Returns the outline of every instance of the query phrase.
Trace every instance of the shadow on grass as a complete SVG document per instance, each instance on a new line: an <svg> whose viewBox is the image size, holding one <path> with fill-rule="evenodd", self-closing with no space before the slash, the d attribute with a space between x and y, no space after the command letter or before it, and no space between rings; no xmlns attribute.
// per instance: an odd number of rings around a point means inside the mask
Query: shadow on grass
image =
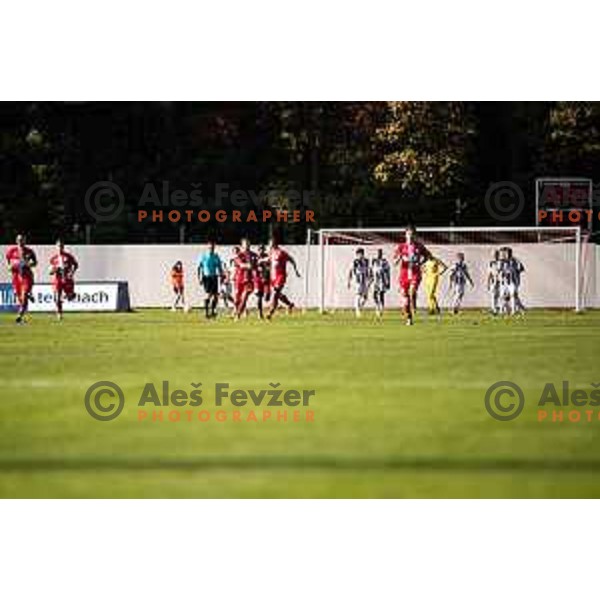
<svg viewBox="0 0 600 600"><path fill-rule="evenodd" d="M241 470L313 470L358 471L415 469L449 471L547 471L558 472L571 471L600 473L600 460L591 460L544 458L479 457L475 458L463 457L430 456L422 457L398 456L367 457L324 455L302 456L232 456L220 455L196 457L133 457L118 456L65 458L55 457L26 457L10 459L0 459L0 473L4 471L57 471L64 470L87 471L134 470L204 470L208 469Z"/></svg>

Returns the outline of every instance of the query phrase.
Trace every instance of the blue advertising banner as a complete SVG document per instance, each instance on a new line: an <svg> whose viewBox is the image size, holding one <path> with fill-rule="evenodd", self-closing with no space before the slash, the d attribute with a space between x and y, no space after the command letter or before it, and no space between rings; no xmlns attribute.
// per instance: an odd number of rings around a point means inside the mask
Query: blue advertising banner
<svg viewBox="0 0 600 600"><path fill-rule="evenodd" d="M73 312L105 312L130 311L130 304L127 282L77 282L75 286L75 298L71 301L64 301L63 310ZM48 283L35 283L32 292L33 300L29 305L29 312L51 312L55 310L52 286ZM1 283L0 288L0 312L15 312L17 308L17 302L10 283Z"/></svg>

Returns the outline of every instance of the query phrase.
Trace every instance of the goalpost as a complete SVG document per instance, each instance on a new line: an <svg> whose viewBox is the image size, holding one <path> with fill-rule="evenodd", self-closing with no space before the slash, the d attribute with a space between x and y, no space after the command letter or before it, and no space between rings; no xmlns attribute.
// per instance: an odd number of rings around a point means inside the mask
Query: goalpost
<svg viewBox="0 0 600 600"><path fill-rule="evenodd" d="M582 260L582 236L580 227L540 226L534 227L467 227L417 228L417 237L434 255L450 267L455 260L458 252L463 252L474 283L474 288L467 287L463 306L467 308L486 308L490 305L487 284L488 266L498 248L508 246L525 267L520 288L520 295L526 307L573 309L580 312L585 306L585 269ZM355 229L322 229L317 232L318 254L317 292L319 311L352 308L354 292L347 287L348 275L357 248L364 248L367 259L372 259L380 248L392 267L392 285L388 295L388 306L399 306L400 301L397 282L399 269L392 262L395 246L404 240L404 228L359 228ZM448 278L442 277L439 295L442 307L447 306ZM424 306L422 295L417 306Z"/></svg>

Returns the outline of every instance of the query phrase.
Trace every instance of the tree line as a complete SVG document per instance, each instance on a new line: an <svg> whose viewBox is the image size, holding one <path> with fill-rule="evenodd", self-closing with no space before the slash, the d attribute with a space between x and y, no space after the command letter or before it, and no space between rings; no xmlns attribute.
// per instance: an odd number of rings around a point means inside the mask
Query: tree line
<svg viewBox="0 0 600 600"><path fill-rule="evenodd" d="M249 190L272 206L289 207L298 195L309 198L319 227L400 226L409 221L424 225L495 225L483 203L484 194L492 182L511 181L522 187L527 205L514 225L534 224L534 179L541 176L576 176L593 178L600 167L600 107L592 102L280 102L40 102L0 103L0 217L2 242L7 242L19 230L42 242L61 234L69 243L82 242L87 233L96 243L155 242L202 241L211 236L228 243L245 233L259 239L267 236L269 226L260 223L241 226L229 223L215 229L198 223L183 226L170 223L140 224L135 213L148 183L189 191L200 186L208 205L219 185L235 190ZM114 181L123 192L124 208L114 220L97 223L84 204L86 191L97 181ZM290 243L305 239L305 225L282 225L280 234Z"/></svg>

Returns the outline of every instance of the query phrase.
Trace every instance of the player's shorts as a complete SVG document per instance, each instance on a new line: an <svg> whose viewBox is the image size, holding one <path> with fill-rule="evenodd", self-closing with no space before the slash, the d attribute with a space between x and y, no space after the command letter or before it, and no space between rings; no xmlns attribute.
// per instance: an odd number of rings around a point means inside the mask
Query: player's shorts
<svg viewBox="0 0 600 600"><path fill-rule="evenodd" d="M274 274L271 280L271 287L274 289L279 290L283 288L286 284L287 277L285 273L282 273L278 274Z"/></svg>
<svg viewBox="0 0 600 600"><path fill-rule="evenodd" d="M355 282L355 287L354 285L355 293L356 295L363 296L367 295L369 287L368 283L369 282L366 281L362 282Z"/></svg>
<svg viewBox="0 0 600 600"><path fill-rule="evenodd" d="M271 285L270 280L258 277L254 280L254 289L257 294L268 296L270 292Z"/></svg>
<svg viewBox="0 0 600 600"><path fill-rule="evenodd" d="M464 282L456 282L451 284L451 290L454 295L462 297L465 293L466 285Z"/></svg>
<svg viewBox="0 0 600 600"><path fill-rule="evenodd" d="M207 295L217 295L219 292L219 280L218 276L203 276L202 283L204 290Z"/></svg>
<svg viewBox="0 0 600 600"><path fill-rule="evenodd" d="M15 294L19 300L25 295L30 293L32 289L33 285L33 277L27 273L22 275L17 273L18 274L13 274L12 280L12 284L13 288Z"/></svg>
<svg viewBox="0 0 600 600"><path fill-rule="evenodd" d="M74 296L74 281L72 278L62 277L54 277L52 281L52 285L53 289L56 293L64 293L67 298Z"/></svg>
<svg viewBox="0 0 600 600"><path fill-rule="evenodd" d="M416 271L411 274L409 274L408 270L401 271L399 282L401 291L404 293L408 293L411 287L412 289L417 290L420 284L421 280L421 275L419 271Z"/></svg>
<svg viewBox="0 0 600 600"><path fill-rule="evenodd" d="M221 295L226 296L231 296L233 292L233 285L231 281L226 281L222 283L221 288Z"/></svg>
<svg viewBox="0 0 600 600"><path fill-rule="evenodd" d="M515 284L513 283L502 283L500 286L500 293L501 297L511 297L515 294L516 288Z"/></svg>
<svg viewBox="0 0 600 600"><path fill-rule="evenodd" d="M172 277L171 281L172 285L173 292L176 293L183 293L184 289L184 281L183 277Z"/></svg>
<svg viewBox="0 0 600 600"><path fill-rule="evenodd" d="M252 293L254 289L254 284L252 280L239 280L235 282L235 288L236 296L239 297L245 293Z"/></svg>
<svg viewBox="0 0 600 600"><path fill-rule="evenodd" d="M431 277L427 277L425 280L425 286L428 294L434 294L437 290L439 283L440 278L439 275L437 276Z"/></svg>

